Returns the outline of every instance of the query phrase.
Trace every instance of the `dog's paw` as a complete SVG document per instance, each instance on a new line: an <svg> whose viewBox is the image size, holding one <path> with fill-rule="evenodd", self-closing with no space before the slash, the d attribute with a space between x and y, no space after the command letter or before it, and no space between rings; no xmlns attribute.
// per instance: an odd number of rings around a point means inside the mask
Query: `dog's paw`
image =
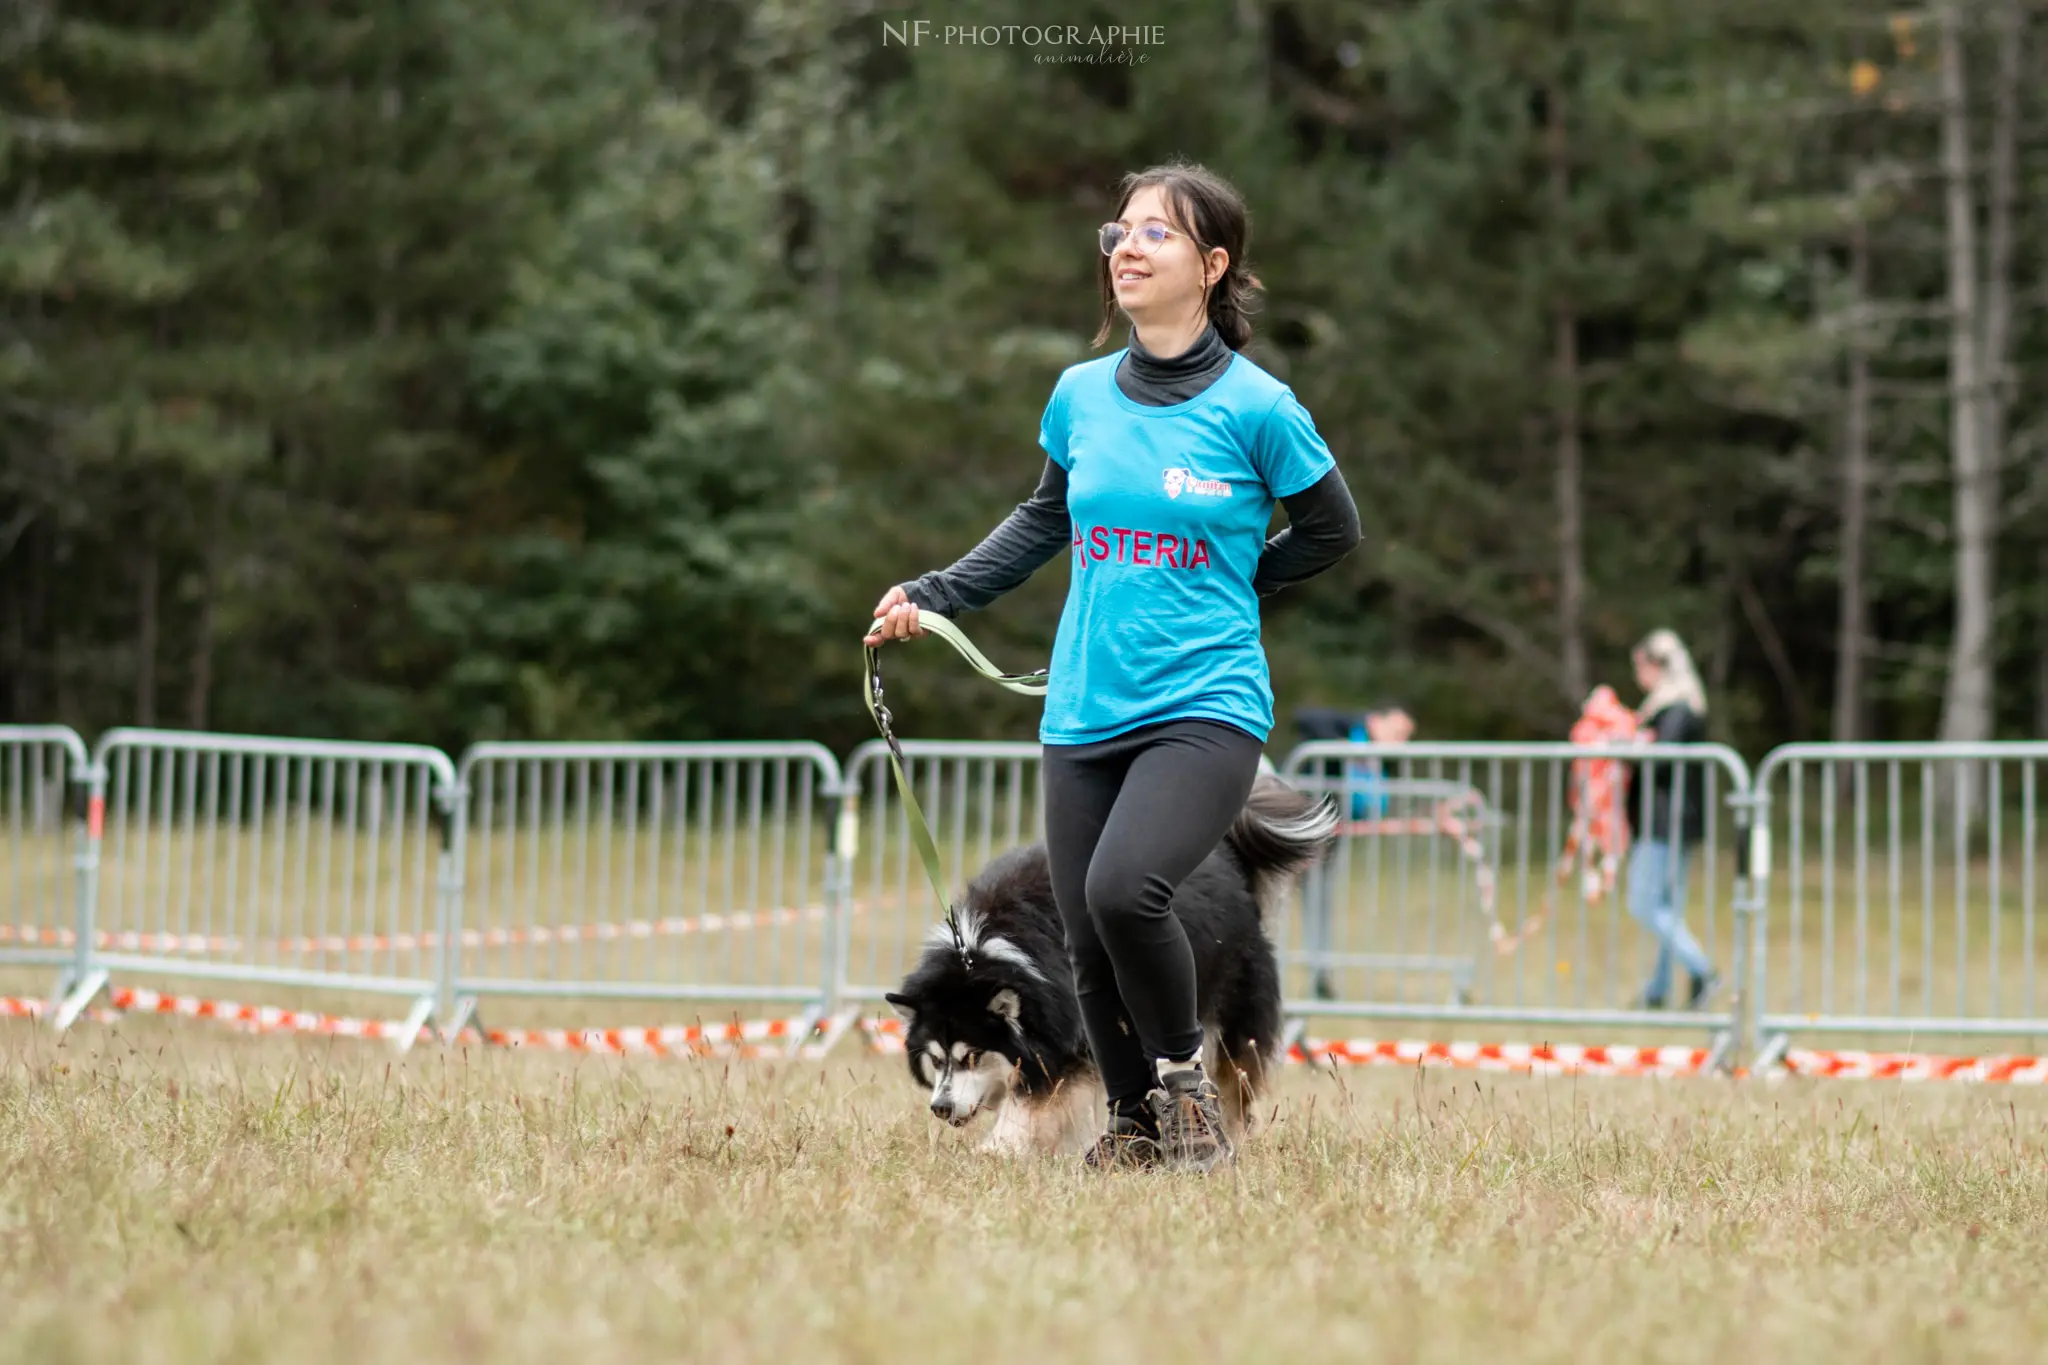
<svg viewBox="0 0 2048 1365"><path fill-rule="evenodd" d="M1037 1126L1033 1121L1030 1110L1024 1105L1008 1102L997 1112L988 1134L979 1147L983 1151L1010 1157L1025 1156L1038 1148Z"/></svg>

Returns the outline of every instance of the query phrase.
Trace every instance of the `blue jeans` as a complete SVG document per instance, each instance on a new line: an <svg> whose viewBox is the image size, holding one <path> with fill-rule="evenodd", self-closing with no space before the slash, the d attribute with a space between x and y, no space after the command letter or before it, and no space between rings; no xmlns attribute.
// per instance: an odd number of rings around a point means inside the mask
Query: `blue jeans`
<svg viewBox="0 0 2048 1365"><path fill-rule="evenodd" d="M1704 948L1686 927L1683 916L1687 871L1686 849L1659 840L1637 841L1631 854L1627 892L1629 913L1658 939L1656 959L1642 998L1646 1004L1659 1005L1667 999L1674 960L1685 967L1695 978L1705 978L1712 970Z"/></svg>

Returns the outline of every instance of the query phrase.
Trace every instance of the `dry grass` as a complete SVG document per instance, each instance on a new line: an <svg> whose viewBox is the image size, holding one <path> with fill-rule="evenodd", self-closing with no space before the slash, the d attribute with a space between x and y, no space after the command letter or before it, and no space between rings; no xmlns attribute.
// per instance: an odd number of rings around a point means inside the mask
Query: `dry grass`
<svg viewBox="0 0 2048 1365"><path fill-rule="evenodd" d="M2016 1091L1807 1084L1580 1082L1386 1072L1286 1075L1274 1122L1232 1176L1088 1178L1067 1163L1001 1164L932 1124L899 1064L655 1062L427 1051L400 1062L361 1044L242 1038L192 1025L134 1022L57 1039L20 1025L0 1035L0 1358L61 1362L472 1360L949 1361L1332 1359L1428 1361L2026 1360L2048 1339L2045 1097Z"/></svg>

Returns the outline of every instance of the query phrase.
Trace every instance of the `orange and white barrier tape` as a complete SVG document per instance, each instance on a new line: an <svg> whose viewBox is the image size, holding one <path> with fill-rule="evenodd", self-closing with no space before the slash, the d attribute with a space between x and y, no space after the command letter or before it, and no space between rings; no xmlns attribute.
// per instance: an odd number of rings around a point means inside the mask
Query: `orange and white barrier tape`
<svg viewBox="0 0 2048 1365"><path fill-rule="evenodd" d="M203 935L141 932L137 931L114 932L102 931L94 935L95 947L104 951L198 954L237 951L240 940ZM76 943L76 934L73 930L0 923L0 943L71 949Z"/></svg>
<svg viewBox="0 0 2048 1365"><path fill-rule="evenodd" d="M712 1025L568 1030L466 1028L445 1041L537 1050L629 1055L709 1056L724 1047L755 1056L768 1044L787 1043L804 1027L802 1019L771 1019ZM405 1040L404 1021L358 1018L161 993L145 989L124 987L109 990L112 1009L93 1011L91 1018L110 1023L126 1015L143 1014L212 1020L254 1033L298 1033L394 1042ZM0 996L0 1017L42 1018L50 1007L46 1001ZM423 1026L420 1038L442 1038L438 1032Z"/></svg>
<svg viewBox="0 0 2048 1365"><path fill-rule="evenodd" d="M822 905L688 917L501 928L461 931L458 941L465 949L638 940L728 932L823 921L826 913ZM269 951L282 954L399 952L438 949L442 935L431 931L414 933L302 936L263 941ZM96 947L103 951L194 955L239 953L246 941L237 937L140 931L102 931L93 936ZM68 949L76 944L74 930L0 923L0 942ZM868 903L854 902L849 913L863 913Z"/></svg>
<svg viewBox="0 0 2048 1365"><path fill-rule="evenodd" d="M458 941L464 949L639 940L745 930L824 920L826 911L820 906L725 914L713 913L692 917L671 917L655 920L607 921L549 926L545 925L461 931ZM279 940L275 946L278 952L303 954L431 950L440 946L441 934L432 931L416 934L368 935L332 935Z"/></svg>
<svg viewBox="0 0 2048 1365"><path fill-rule="evenodd" d="M738 1022L723 1025L565 1030L561 1029L465 1029L445 1041L537 1050L656 1056L709 1055L720 1043L754 1049L762 1044L788 1041L802 1025L802 1020L776 1019ZM403 1021L362 1019L162 994L150 991L124 988L110 992L116 1012L149 1013L218 1020L256 1032L293 1032L402 1042L405 1028ZM421 1029L422 1037L440 1037L432 1029Z"/></svg>
<svg viewBox="0 0 2048 1365"><path fill-rule="evenodd" d="M403 1022L364 1019L166 994L141 988L112 988L108 993L115 1012L126 1014L151 1014L215 1020L256 1032L310 1033L396 1042L403 1038Z"/></svg>
<svg viewBox="0 0 2048 1365"><path fill-rule="evenodd" d="M900 1055L904 1046L904 1024L892 1017L814 1021L798 1018L751 1020L709 1025L586 1029L464 1029L450 1039L424 1026L420 1038L530 1050L628 1056L756 1056L804 1040L803 1055L821 1057L844 1030L857 1032L872 1052ZM1454 1042L1364 1039L1305 1040L1288 1050L1286 1061L1297 1064L1427 1067L1552 1076L1681 1077L1701 1074L1711 1054L1695 1047ZM1969 1057L1791 1049L1772 1076L2009 1084L2048 1084L2048 1057L2012 1056ZM256 1033L300 1033L389 1041L403 1040L403 1021L355 1018L161 993L123 986L109 991L112 1008L92 1011L89 1018L109 1023L131 1013L209 1019ZM0 1017L41 1019L51 1007L43 1000L0 996Z"/></svg>
<svg viewBox="0 0 2048 1365"><path fill-rule="evenodd" d="M1705 1049L1681 1047L1642 1048L1536 1044L1448 1043L1364 1039L1329 1041L1309 1039L1288 1050L1287 1062L1361 1065L1440 1066L1468 1069L1536 1074L1693 1075L1703 1068L1710 1054ZM863 1019L858 1026L874 1052L902 1053L904 1025L896 1018Z"/></svg>
<svg viewBox="0 0 2048 1365"><path fill-rule="evenodd" d="M0 997L0 1018L20 1018L40 1020L53 1008L51 1002L39 999L15 997ZM120 1017L116 1011L102 1008L88 1011L86 1016L97 1022L113 1022Z"/></svg>
<svg viewBox="0 0 2048 1365"><path fill-rule="evenodd" d="M805 1021L800 1019L773 1019L736 1022L724 1025L576 1030L485 1030L482 1037L494 1046L622 1055L675 1056L709 1056L724 1045L747 1055L758 1053L766 1044L786 1044L797 1036ZM465 1030L457 1039L476 1036L476 1030Z"/></svg>
<svg viewBox="0 0 2048 1365"><path fill-rule="evenodd" d="M1289 1049L1287 1061L1356 1065L1439 1066L1460 1069L1539 1075L1685 1076L1701 1074L1710 1056L1707 1049L1677 1046L1647 1047L1356 1039L1347 1041L1309 1040ZM1792 1049L1776 1074L1851 1079L1947 1080L2006 1084L2048 1084L2048 1057L2004 1056L1975 1058L1912 1054L1882 1054ZM903 1050L903 1024L895 1018L861 1020L859 1029L874 1052L899 1053Z"/></svg>
<svg viewBox="0 0 2048 1365"><path fill-rule="evenodd" d="M896 1017L857 1018L853 1029L864 1039L870 1051L898 1056L905 1051L905 1026L903 1021Z"/></svg>
<svg viewBox="0 0 2048 1365"><path fill-rule="evenodd" d="M1955 1057L1930 1054L1899 1054L1850 1051L1821 1051L1791 1048L1782 1062L1783 1074L1834 1079L1894 1079L1904 1081L1942 1080L2004 1084L2048 1084L2048 1058L2028 1056Z"/></svg>
<svg viewBox="0 0 2048 1365"><path fill-rule="evenodd" d="M1400 1040L1357 1039L1346 1041L1306 1040L1289 1051L1289 1061L1351 1064L1438 1067L1539 1075L1683 1076L1699 1074L1711 1055L1707 1049L1676 1046L1651 1047L1516 1043L1446 1043Z"/></svg>

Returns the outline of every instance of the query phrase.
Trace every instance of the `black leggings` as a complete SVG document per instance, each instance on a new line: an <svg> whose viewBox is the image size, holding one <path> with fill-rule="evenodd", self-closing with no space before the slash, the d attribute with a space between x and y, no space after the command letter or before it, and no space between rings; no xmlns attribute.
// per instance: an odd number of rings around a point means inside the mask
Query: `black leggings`
<svg viewBox="0 0 2048 1365"><path fill-rule="evenodd" d="M1184 930L1169 908L1175 889L1218 844L1244 806L1257 774L1262 743L1249 733L1221 722L1187 720L1162 723L1090 745L1044 745L1047 848L1054 895L1062 917L1084 1025L1111 1105L1127 1108L1157 1086L1154 1059L1187 1060L1199 1054L1202 1042L1193 958Z"/></svg>

